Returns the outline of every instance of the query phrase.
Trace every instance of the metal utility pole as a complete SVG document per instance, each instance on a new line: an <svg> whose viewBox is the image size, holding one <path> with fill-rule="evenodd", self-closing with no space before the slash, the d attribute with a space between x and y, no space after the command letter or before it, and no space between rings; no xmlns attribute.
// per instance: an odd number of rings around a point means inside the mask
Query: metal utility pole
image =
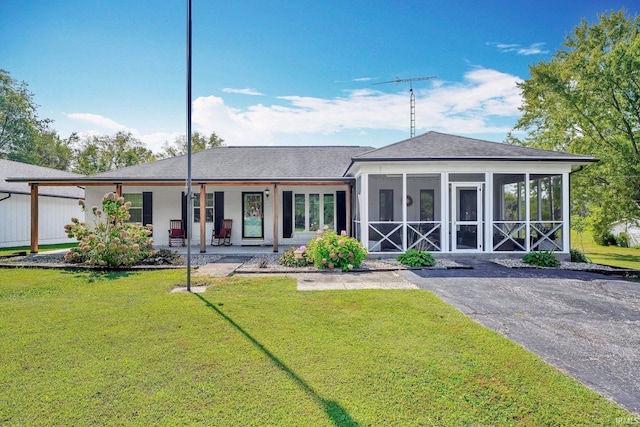
<svg viewBox="0 0 640 427"><path fill-rule="evenodd" d="M410 136L412 139L415 135L415 96L412 87L412 82L415 81L428 80L436 78L436 76L429 76L427 77L420 77L404 79L401 79L398 77L394 80L376 83L372 84L375 85L386 84L390 83L394 83L398 84L404 82L410 82Z"/></svg>
<svg viewBox="0 0 640 427"><path fill-rule="evenodd" d="M191 125L192 113L192 100L191 67L192 41L191 0L187 0L187 61L186 65L187 71L187 121L186 128L187 150L187 187L186 191L187 203L187 222L186 226L187 234L187 292L191 292L191 240L192 210L190 205L192 199L191 195L192 189L192 166L191 162L192 152L191 153L192 145Z"/></svg>

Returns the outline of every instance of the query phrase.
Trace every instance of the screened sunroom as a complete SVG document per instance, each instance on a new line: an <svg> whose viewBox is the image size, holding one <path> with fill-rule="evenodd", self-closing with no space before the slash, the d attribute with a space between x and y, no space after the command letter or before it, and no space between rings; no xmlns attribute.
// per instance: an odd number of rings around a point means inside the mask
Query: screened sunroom
<svg viewBox="0 0 640 427"><path fill-rule="evenodd" d="M354 234L373 253L400 253L410 249L449 253L513 253L546 250L562 253L569 253L569 180L573 168L593 160L592 158L458 137L431 132L424 135L355 157L349 170L356 179L353 193ZM437 150L432 148L439 143L443 146Z"/></svg>

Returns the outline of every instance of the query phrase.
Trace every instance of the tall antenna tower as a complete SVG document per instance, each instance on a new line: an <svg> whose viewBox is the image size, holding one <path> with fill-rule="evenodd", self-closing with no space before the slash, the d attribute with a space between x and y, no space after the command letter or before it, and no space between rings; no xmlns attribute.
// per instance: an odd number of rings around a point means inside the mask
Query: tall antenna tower
<svg viewBox="0 0 640 427"><path fill-rule="evenodd" d="M412 86L412 81L417 81L428 80L436 78L436 76L429 76L427 77L420 77L404 79L401 79L398 77L394 80L376 83L372 84L375 85L394 83L399 84L403 82L410 82L410 136L412 139L415 135L415 97Z"/></svg>

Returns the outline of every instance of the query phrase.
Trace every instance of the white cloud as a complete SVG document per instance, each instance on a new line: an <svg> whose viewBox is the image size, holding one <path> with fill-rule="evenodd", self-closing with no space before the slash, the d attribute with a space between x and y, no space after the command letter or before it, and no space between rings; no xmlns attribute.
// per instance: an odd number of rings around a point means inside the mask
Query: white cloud
<svg viewBox="0 0 640 427"><path fill-rule="evenodd" d="M515 52L520 55L525 55L525 56L537 54L545 54L550 52L547 50L543 50L543 48L546 43L542 42L533 43L527 47L519 44L511 44L496 42L487 42L487 45L492 45L497 47L500 52L506 53L511 52Z"/></svg>
<svg viewBox="0 0 640 427"><path fill-rule="evenodd" d="M264 96L264 94L255 90L256 89L248 88L241 89L229 88L224 88L222 92L229 93L242 94L256 96Z"/></svg>
<svg viewBox="0 0 640 427"><path fill-rule="evenodd" d="M409 135L409 85L391 86L381 87L393 93L371 88L345 91L342 96L331 98L291 95L277 97L271 104L257 103L239 109L226 104L224 98L215 96L202 96L195 99L193 105L193 129L207 134L215 131L228 145L341 144L371 144L384 134L400 132ZM414 82L414 93L416 97L416 134L434 130L448 133L477 136L493 134L506 134L513 126L520 115L521 96L517 84L520 77L490 69L474 68L465 74L461 82L434 80L420 84ZM98 114L74 113L67 117L90 124L80 135L113 133L120 130L129 131L157 153L166 141L170 142L185 132L181 129L171 132L143 133Z"/></svg>
<svg viewBox="0 0 640 427"><path fill-rule="evenodd" d="M343 97L323 98L292 95L277 97L282 102L269 105L259 103L243 109L237 109L226 105L224 99L215 96L199 97L194 102L193 121L205 133L216 132L230 145L268 145L281 140L280 136L297 136L296 142L304 145L305 137L314 134L335 135L335 144L341 143L340 132L353 131L359 134L377 130L409 131L409 90L401 86L394 93L365 89L346 91ZM516 85L521 79L516 76L488 69L479 68L466 73L463 82L457 83L434 81L429 88L422 89L414 87L416 98L416 121L417 133L432 130L461 134L507 133L520 115L518 108L521 104L520 92Z"/></svg>
<svg viewBox="0 0 640 427"><path fill-rule="evenodd" d="M111 119L98 114L86 113L70 113L65 115L70 119L77 121L85 122L98 127L109 132L125 131L129 131L133 133L135 130L119 123Z"/></svg>
<svg viewBox="0 0 640 427"><path fill-rule="evenodd" d="M549 53L549 51L547 50L542 50L542 49L545 44L546 43L534 43L529 46L530 47L525 47L518 49L518 53L522 55L544 54Z"/></svg>

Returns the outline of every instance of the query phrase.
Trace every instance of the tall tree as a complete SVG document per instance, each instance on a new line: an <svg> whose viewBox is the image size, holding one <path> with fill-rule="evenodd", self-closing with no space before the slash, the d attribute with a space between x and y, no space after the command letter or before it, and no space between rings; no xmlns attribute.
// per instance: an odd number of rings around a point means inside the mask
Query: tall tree
<svg viewBox="0 0 640 427"><path fill-rule="evenodd" d="M96 136L88 137L81 141L77 150L76 148L73 170L74 172L87 175L98 173L156 160L156 157L151 150L147 149L141 141L137 139L130 133L121 131L112 136Z"/></svg>
<svg viewBox="0 0 640 427"><path fill-rule="evenodd" d="M549 61L530 66L531 78L519 84L524 98L523 115L514 129L526 131L526 137L520 140L510 134L510 142L542 148L592 155L600 159L598 163L587 166L582 172L575 174L571 184L575 203L574 210L589 212L596 234L603 234L611 221L624 218L638 218L640 214L640 16L630 18L622 11L599 15L599 22L591 24L583 20L566 38L562 49L558 50Z"/></svg>
<svg viewBox="0 0 640 427"><path fill-rule="evenodd" d="M68 169L72 153L69 141L61 140L54 130L49 129L50 119L42 119L38 117L37 110L33 95L25 82L18 82L10 76L8 71L0 69L0 157L23 162L61 169Z"/></svg>
<svg viewBox="0 0 640 427"><path fill-rule="evenodd" d="M221 138L214 132L208 137L197 131L192 134L192 152L193 152L216 147L223 146L224 140ZM160 154L160 157L165 158L183 155L187 153L187 145L186 136L183 135L178 137L171 143L166 142L163 146L163 150Z"/></svg>
<svg viewBox="0 0 640 427"><path fill-rule="evenodd" d="M9 159L26 163L62 170L70 170L73 160L74 153L73 148L74 143L77 139L77 135L74 133L67 139L62 139L54 130L44 130L34 134L29 145L20 149L9 156Z"/></svg>

